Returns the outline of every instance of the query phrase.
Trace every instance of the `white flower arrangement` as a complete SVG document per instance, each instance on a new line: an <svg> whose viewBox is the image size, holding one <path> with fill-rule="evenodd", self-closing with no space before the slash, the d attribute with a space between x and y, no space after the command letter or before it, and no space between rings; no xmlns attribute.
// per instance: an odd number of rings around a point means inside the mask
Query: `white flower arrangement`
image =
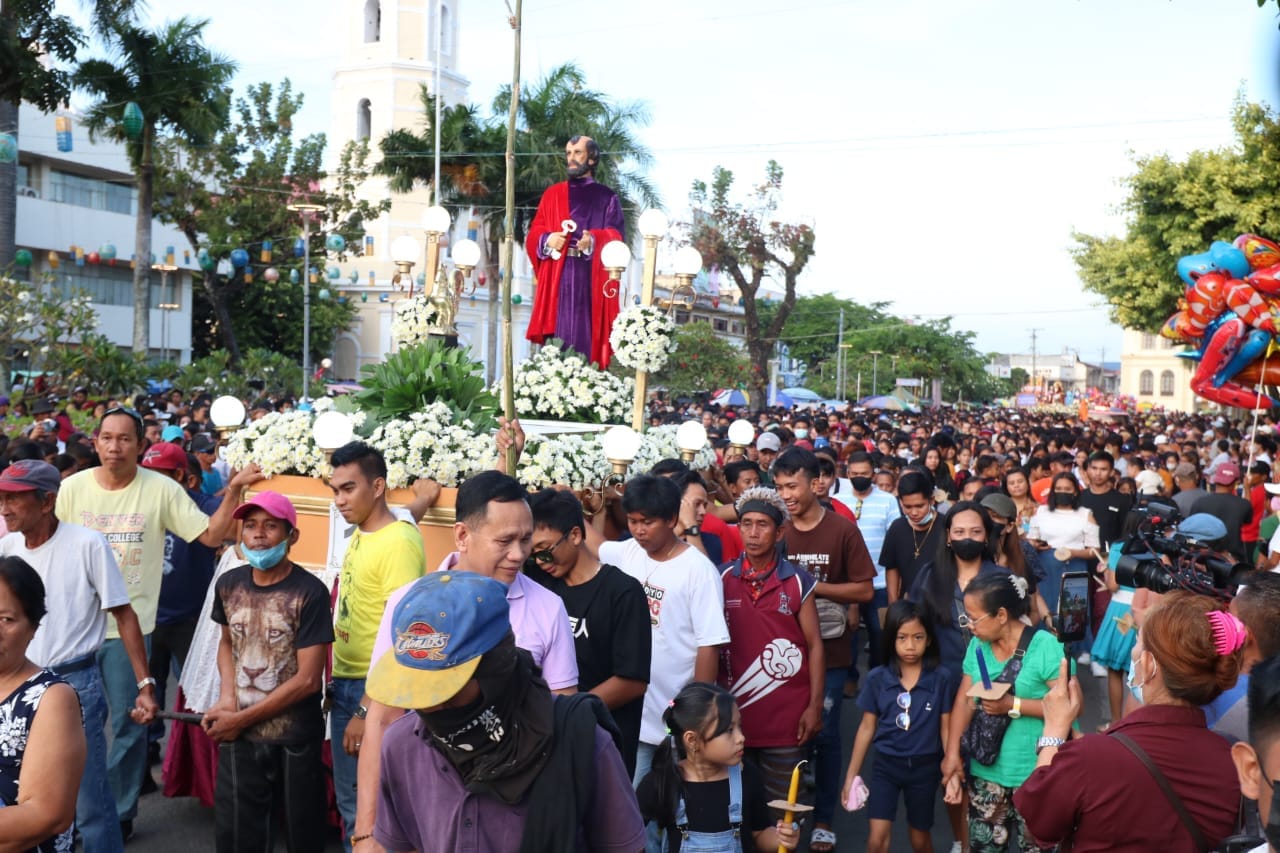
<svg viewBox="0 0 1280 853"><path fill-rule="evenodd" d="M604 454L599 434L580 434L545 437L530 435L517 466L517 479L531 489L544 488L559 484L568 486L576 491L599 486L609 474L611 468Z"/></svg>
<svg viewBox="0 0 1280 853"><path fill-rule="evenodd" d="M642 435L641 446L629 469L629 475L634 476L646 473L659 461L671 458L680 459L680 450L676 440L678 425L665 425L647 429ZM711 468L715 463L715 451L708 442L695 456L689 467L694 470L703 470Z"/></svg>
<svg viewBox="0 0 1280 853"><path fill-rule="evenodd" d="M289 474L312 477L322 477L327 475L329 467L322 452L315 444L312 434L312 413L305 411L271 412L234 433L226 445L226 460L233 470L241 469L250 463L256 463L265 475Z"/></svg>
<svg viewBox="0 0 1280 853"><path fill-rule="evenodd" d="M387 488L402 488L420 478L430 478L447 487L455 486L472 473L493 467L495 460L494 439L485 431L478 431L470 420L454 424L449 406L434 401L423 410L411 414L408 418L392 420L376 429L368 442L383 453L388 467Z"/></svg>
<svg viewBox="0 0 1280 853"><path fill-rule="evenodd" d="M595 368L576 352L561 349L558 341L550 341L531 358L516 366L513 378L513 391L516 411L522 417L578 421L592 423L627 423L630 417L634 391L634 380L621 378ZM494 387L495 393L501 393L500 384Z"/></svg>
<svg viewBox="0 0 1280 853"><path fill-rule="evenodd" d="M437 312L426 293L409 298L399 299L394 303L391 330L392 339L398 347L403 348L425 343L432 329Z"/></svg>
<svg viewBox="0 0 1280 853"><path fill-rule="evenodd" d="M677 345L674 340L675 324L665 311L653 306L631 307L621 313L615 320L609 339L615 358L626 367L650 373L658 372L666 365L670 353L675 351Z"/></svg>

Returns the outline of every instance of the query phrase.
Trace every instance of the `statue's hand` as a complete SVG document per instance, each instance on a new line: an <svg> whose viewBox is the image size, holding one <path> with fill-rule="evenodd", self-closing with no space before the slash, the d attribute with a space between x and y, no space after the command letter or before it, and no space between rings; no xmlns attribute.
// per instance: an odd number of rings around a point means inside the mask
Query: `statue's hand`
<svg viewBox="0 0 1280 853"><path fill-rule="evenodd" d="M567 241L567 236L562 233L556 233L551 235L547 238L546 245L547 250L559 252L563 250Z"/></svg>
<svg viewBox="0 0 1280 853"><path fill-rule="evenodd" d="M593 246L593 239L591 233L584 231L577 241L576 248L583 253L590 253Z"/></svg>

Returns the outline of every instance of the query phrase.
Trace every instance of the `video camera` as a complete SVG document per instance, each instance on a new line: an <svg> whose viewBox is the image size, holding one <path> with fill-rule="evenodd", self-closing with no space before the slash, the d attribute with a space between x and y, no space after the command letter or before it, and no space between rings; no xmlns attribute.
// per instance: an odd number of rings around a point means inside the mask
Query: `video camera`
<svg viewBox="0 0 1280 853"><path fill-rule="evenodd" d="M1144 517L1138 527L1124 544L1115 571L1117 582L1121 585L1164 593L1180 589L1228 601L1234 596L1236 588L1250 567L1223 557L1208 544L1178 530L1179 514L1176 505L1156 499L1146 499L1132 511Z"/></svg>

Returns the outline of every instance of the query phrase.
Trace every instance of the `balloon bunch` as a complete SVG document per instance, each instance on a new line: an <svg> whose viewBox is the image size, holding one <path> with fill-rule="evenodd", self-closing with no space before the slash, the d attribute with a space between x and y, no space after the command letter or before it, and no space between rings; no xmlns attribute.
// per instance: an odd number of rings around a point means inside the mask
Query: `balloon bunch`
<svg viewBox="0 0 1280 853"><path fill-rule="evenodd" d="M1280 384L1280 359L1269 365L1267 357L1278 333L1275 315L1280 311L1280 245L1255 234L1241 234L1231 243L1216 240L1207 252L1181 257L1176 270L1188 287L1176 313L1167 320L1160 333L1165 337L1199 347L1190 357L1200 360L1190 384L1194 393L1207 400L1229 406L1250 409L1270 408L1280 403L1250 386Z"/></svg>

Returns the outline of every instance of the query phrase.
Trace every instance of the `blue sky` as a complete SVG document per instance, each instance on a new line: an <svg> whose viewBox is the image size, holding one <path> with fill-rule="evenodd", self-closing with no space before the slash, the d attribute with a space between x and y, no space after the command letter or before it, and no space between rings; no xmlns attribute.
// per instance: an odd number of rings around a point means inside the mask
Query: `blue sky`
<svg viewBox="0 0 1280 853"><path fill-rule="evenodd" d="M1085 360L1117 360L1121 336L1092 296L1081 291L1069 253L1072 231L1122 233L1123 180L1137 155L1220 147L1230 143L1229 110L1237 91L1274 104L1280 63L1274 5L1258 10L1254 0L950 0L792 0L646 0L605 4L552 0L526 0L522 76L531 82L566 60L581 65L591 86L619 100L642 100L653 118L640 135L657 156L653 177L673 219L686 213L689 184L722 164L747 184L761 176L767 159L777 159L786 170L782 215L816 228L817 253L801 281L800 292L835 292L859 301L889 301L896 313L926 317L952 314L957 328L974 330L980 350L1028 351L1033 327L1042 353L1076 348ZM330 81L342 41L331 33L346 20L354 27L364 0L152 2L152 17L211 16L208 41L240 62L239 86L289 76L308 98L297 128L305 132L328 130ZM497 88L511 79L511 37L502 0L454 0L459 23L459 70L471 80L471 101L487 106Z"/></svg>

